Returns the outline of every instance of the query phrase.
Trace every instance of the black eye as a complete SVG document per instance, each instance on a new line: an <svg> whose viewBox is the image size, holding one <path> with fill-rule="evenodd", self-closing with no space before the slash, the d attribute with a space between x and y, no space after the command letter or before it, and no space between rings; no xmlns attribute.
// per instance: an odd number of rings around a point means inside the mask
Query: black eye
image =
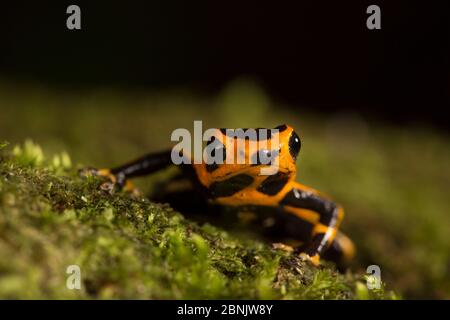
<svg viewBox="0 0 450 320"><path fill-rule="evenodd" d="M301 143L300 139L294 130L291 134L289 141L289 151L293 159L296 160L296 159L301 148Z"/></svg>

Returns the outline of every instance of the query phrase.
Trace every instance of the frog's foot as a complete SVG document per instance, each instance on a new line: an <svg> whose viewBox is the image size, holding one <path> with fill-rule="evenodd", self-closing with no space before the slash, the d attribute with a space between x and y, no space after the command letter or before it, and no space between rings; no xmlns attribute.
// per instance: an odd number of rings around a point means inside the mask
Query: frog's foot
<svg viewBox="0 0 450 320"><path fill-rule="evenodd" d="M115 184L118 182L118 178L116 175L112 174L110 170L108 169L99 169L91 167L87 167L79 170L79 175L83 177L94 176L99 176L107 178L110 182Z"/></svg>
<svg viewBox="0 0 450 320"><path fill-rule="evenodd" d="M299 257L302 261L309 262L316 267L320 265L320 255L316 247L316 246L307 245L305 242L303 245L297 246L294 250L294 254Z"/></svg>
<svg viewBox="0 0 450 320"><path fill-rule="evenodd" d="M100 187L102 190L112 192L116 186L119 190L123 190L132 194L136 196L140 195L140 191L135 187L133 183L125 178L125 175L121 174L113 174L110 169L99 169L88 167L89 168L84 168L79 171L80 175L85 177L90 176L94 176L105 177L108 181L103 183Z"/></svg>
<svg viewBox="0 0 450 320"><path fill-rule="evenodd" d="M293 252L297 254L299 258L303 261L307 261L311 263L315 266L319 266L320 264L320 255L318 254L309 254L305 252L296 250L296 249L291 246L281 243L273 243L272 246L274 249L279 250L285 251L291 253Z"/></svg>
<svg viewBox="0 0 450 320"><path fill-rule="evenodd" d="M304 261L308 261L314 265L316 267L320 265L320 255L318 254L311 255L307 253L303 252L302 251L299 255L300 259Z"/></svg>

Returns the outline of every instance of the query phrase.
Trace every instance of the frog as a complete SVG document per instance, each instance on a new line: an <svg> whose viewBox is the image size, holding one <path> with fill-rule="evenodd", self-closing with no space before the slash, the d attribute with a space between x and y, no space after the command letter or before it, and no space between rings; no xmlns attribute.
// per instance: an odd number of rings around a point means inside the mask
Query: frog
<svg viewBox="0 0 450 320"><path fill-rule="evenodd" d="M293 234L302 243L294 248L281 243L273 243L275 248L288 251L315 266L321 265L321 257L343 265L348 265L355 253L354 243L339 229L344 216L344 210L342 206L320 191L296 181L297 171L297 161L302 145L301 139L292 126L284 124L268 130L269 134L264 137L255 137L258 142L262 139L276 141L277 145L270 146L276 153L278 168L274 174L261 175L261 168L268 165L258 161L238 164L232 163L203 161L197 162L187 161L177 165L181 170L181 175L190 181L196 191L210 204L223 207L230 207L243 212L270 212L270 219L282 220L287 233ZM131 180L135 178L151 174L174 165L172 156L175 151L171 150L152 152L117 167L103 169L85 168L89 174L106 177L114 187L134 194L138 192ZM230 137L227 129L217 129L217 133L207 144L217 139L214 152L222 152L225 158L228 138L234 142L230 145L239 153L238 146L248 148L248 142L239 141L240 137ZM260 144L267 149L267 144Z"/></svg>

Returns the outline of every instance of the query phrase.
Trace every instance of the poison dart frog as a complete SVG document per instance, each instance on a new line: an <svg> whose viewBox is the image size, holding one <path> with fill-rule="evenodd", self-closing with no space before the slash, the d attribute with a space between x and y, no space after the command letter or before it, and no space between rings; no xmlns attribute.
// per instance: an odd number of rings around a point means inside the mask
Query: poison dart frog
<svg viewBox="0 0 450 320"><path fill-rule="evenodd" d="M354 253L354 247L350 239L338 230L345 213L342 207L317 190L296 182L296 161L301 148L301 141L298 135L291 126L282 125L262 139L273 139L277 135L278 146L269 146L277 149L278 163L278 171L272 175L261 175L260 168L266 164L257 163L231 164L225 163L221 164L206 162L179 165L183 173L209 202L213 204L247 210L251 208L257 211L262 208L271 210L275 219L283 220L286 231L294 235L304 244L292 251L302 259L309 261L314 265L319 265L321 256L338 262L349 261ZM129 179L153 173L173 164L171 156L172 150L151 153L124 165L111 169L88 169L91 174L107 177L115 185L126 190L130 191L134 188ZM225 153L227 134L226 129L219 129L220 148L216 148L216 152L221 150ZM238 144L239 137L233 137L234 141L233 148L238 152L237 145L248 147L248 143ZM290 248L281 244L277 247ZM255 137L259 141L261 137Z"/></svg>

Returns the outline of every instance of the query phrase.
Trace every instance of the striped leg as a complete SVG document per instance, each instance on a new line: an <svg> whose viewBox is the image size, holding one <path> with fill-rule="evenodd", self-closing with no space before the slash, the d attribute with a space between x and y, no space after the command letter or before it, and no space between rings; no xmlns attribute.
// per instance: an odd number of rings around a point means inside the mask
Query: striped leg
<svg viewBox="0 0 450 320"><path fill-rule="evenodd" d="M128 179L150 174L162 169L172 164L171 157L171 151L165 151L161 152L148 154L124 165L111 169L84 169L82 173L88 172L93 175L106 176L112 183L120 188L130 192L135 191L133 184Z"/></svg>
<svg viewBox="0 0 450 320"><path fill-rule="evenodd" d="M344 215L342 207L329 200L322 196L314 190L296 183L296 187L289 191L281 202L281 204L286 212L294 215L313 224L311 239L301 250L300 257L310 260L313 264L318 265L320 261L321 256L333 242L336 236L340 224Z"/></svg>

